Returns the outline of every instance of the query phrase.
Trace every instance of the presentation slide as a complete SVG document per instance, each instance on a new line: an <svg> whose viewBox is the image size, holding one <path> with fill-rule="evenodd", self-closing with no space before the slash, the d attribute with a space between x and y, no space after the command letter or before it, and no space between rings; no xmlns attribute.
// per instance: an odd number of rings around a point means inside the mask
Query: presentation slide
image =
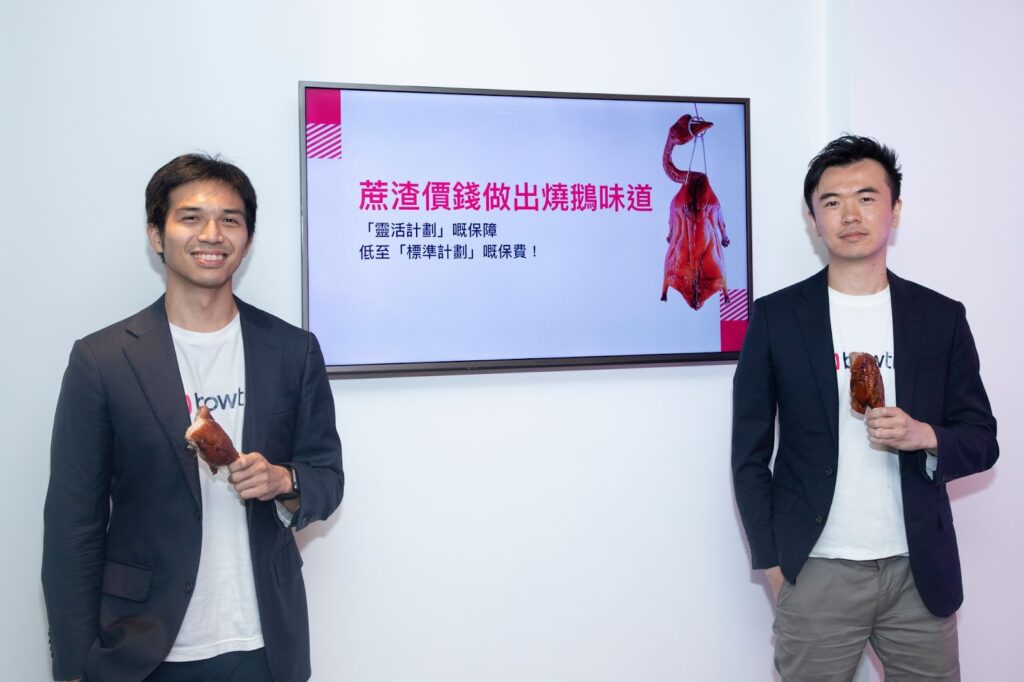
<svg viewBox="0 0 1024 682"><path fill-rule="evenodd" d="M308 326L318 337L331 372L447 370L482 368L726 359L735 358L746 327L750 265L748 101L685 98L653 98L301 84L303 120L304 316Z"/></svg>

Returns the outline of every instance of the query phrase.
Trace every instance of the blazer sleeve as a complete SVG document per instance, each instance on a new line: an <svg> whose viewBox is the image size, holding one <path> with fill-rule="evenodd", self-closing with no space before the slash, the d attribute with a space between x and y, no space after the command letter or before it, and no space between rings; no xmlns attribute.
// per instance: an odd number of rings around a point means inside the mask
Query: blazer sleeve
<svg viewBox="0 0 1024 682"><path fill-rule="evenodd" d="M341 443L336 426L334 403L321 350L315 336L309 333L295 428L292 465L295 470L300 490L300 506L293 518L293 525L298 531L314 521L326 519L340 504L344 489Z"/></svg>
<svg viewBox="0 0 1024 682"><path fill-rule="evenodd" d="M64 680L82 676L87 652L97 637L99 607L110 500L112 431L98 364L86 342L76 341L64 377L57 405L51 442L50 479L44 509L42 580L49 626L54 679Z"/></svg>
<svg viewBox="0 0 1024 682"><path fill-rule="evenodd" d="M777 389L766 316L762 301L754 301L748 327L733 380L732 461L734 490L737 504L751 550L753 568L760 569L773 567L779 564L773 528L772 475L769 465L774 450Z"/></svg>
<svg viewBox="0 0 1024 682"><path fill-rule="evenodd" d="M986 470L993 466L999 454L996 432L996 423L980 374L980 363L964 306L957 302L955 328L946 374L941 423L932 424L938 443L936 472L932 481L937 485L965 476Z"/></svg>

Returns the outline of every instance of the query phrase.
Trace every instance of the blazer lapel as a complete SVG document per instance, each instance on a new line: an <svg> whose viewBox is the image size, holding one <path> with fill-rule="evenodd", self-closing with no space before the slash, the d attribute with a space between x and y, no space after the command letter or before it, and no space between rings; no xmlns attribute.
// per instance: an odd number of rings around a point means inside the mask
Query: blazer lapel
<svg viewBox="0 0 1024 682"><path fill-rule="evenodd" d="M909 413L913 412L914 386L914 379L916 371L917 355L915 351L923 347L924 339L919 338L919 331L922 327L920 323L917 307L914 303L915 294L906 282L892 273L888 271L893 321L893 350L895 358L896 404Z"/></svg>
<svg viewBox="0 0 1024 682"><path fill-rule="evenodd" d="M240 311L245 358L246 403L243 424L242 448L244 452L265 451L267 432L274 400L275 387L279 387L277 379L280 373L280 354L270 332L271 321L236 297L236 303Z"/></svg>
<svg viewBox="0 0 1024 682"><path fill-rule="evenodd" d="M818 388L834 443L838 443L838 393L835 362L835 352L831 333L826 268L806 282L802 292L806 305L800 306L796 311L797 319L814 378Z"/></svg>
<svg viewBox="0 0 1024 682"><path fill-rule="evenodd" d="M155 303L135 316L127 326L127 331L131 338L124 346L123 351L157 420L180 466L188 486L197 504L201 506L201 499L198 470L195 457L185 445L184 434L190 424L190 416L164 305L164 298L160 297Z"/></svg>

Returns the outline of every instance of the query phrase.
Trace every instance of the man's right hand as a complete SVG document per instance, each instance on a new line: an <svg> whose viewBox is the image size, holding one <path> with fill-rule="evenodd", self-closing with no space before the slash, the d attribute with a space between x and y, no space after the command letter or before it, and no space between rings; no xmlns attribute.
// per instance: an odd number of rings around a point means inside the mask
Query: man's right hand
<svg viewBox="0 0 1024 682"><path fill-rule="evenodd" d="M765 570L765 576L768 582L772 592L774 602L778 601L779 594L784 578L784 577L779 566L775 566Z"/></svg>

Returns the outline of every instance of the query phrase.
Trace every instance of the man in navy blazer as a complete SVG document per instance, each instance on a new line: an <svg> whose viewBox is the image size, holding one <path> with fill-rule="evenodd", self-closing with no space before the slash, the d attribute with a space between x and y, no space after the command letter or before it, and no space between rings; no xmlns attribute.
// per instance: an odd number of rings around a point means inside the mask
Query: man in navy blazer
<svg viewBox="0 0 1024 682"><path fill-rule="evenodd" d="M251 246L256 216L256 194L244 173L233 165L204 156L186 154L157 171L146 190L149 242L167 266L166 294L147 309L74 343L56 411L51 449L51 473L45 508L43 579L55 680L115 681L201 679L296 682L310 677L309 639L306 600L294 531L328 517L341 503L344 479L332 397L316 338L232 296L232 276ZM178 334L194 341L229 332L235 325L238 393L218 398L189 397ZM198 400L238 409L239 457L219 479L200 468L201 462L187 449L184 434ZM196 636L219 636L215 655L196 660L194 647L166 662L173 647L183 642L182 626L190 607L205 609L190 625ZM244 582L254 599L217 603L222 587ZM239 537L241 550L232 554L209 542L216 532L218 544ZM217 531L207 524L231 519ZM204 605L192 603L203 592ZM246 633L233 642L229 633Z"/></svg>
<svg viewBox="0 0 1024 682"><path fill-rule="evenodd" d="M959 679L955 613L962 601L961 571L946 482L990 468L997 458L996 425L980 376L978 357L963 305L887 271L886 256L890 234L899 224L901 176L894 152L867 137L845 136L830 143L811 163L805 182L805 201L829 255L828 266L815 276L755 301L734 379L732 459L736 499L751 550L753 569L763 569L777 602L775 663L784 680L852 680L866 643L872 644L890 679ZM885 405L857 415L850 402L849 361L854 351L874 354L885 384Z"/></svg>

